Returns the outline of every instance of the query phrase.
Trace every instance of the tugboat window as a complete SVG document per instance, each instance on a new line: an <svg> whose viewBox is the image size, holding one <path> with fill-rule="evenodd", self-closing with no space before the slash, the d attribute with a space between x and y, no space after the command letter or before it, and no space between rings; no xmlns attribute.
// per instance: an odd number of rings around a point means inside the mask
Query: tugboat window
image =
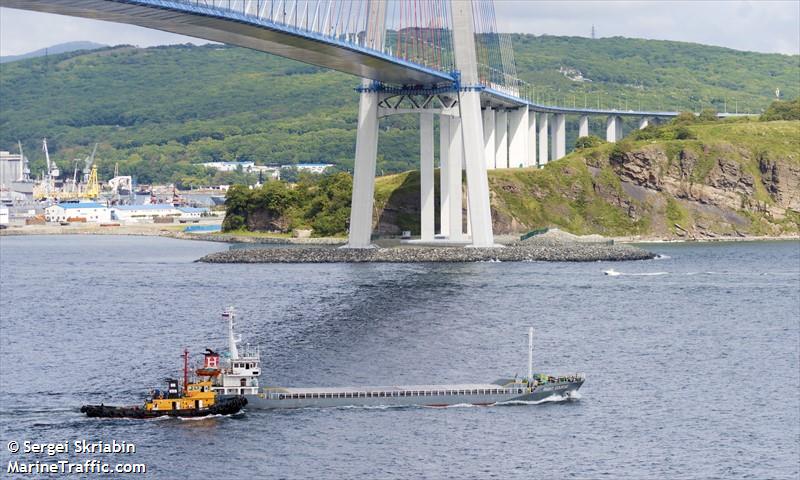
<svg viewBox="0 0 800 480"><path fill-rule="evenodd" d="M242 387L246 386L246 379L242 378L241 380L240 378L240 386Z"/></svg>

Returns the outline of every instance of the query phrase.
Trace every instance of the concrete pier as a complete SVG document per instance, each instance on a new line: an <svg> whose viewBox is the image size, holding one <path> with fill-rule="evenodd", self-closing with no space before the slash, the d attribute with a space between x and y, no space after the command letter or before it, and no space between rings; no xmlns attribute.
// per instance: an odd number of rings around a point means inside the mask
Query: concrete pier
<svg viewBox="0 0 800 480"><path fill-rule="evenodd" d="M495 126L495 167L499 169L509 168L508 155L508 112L505 110L497 110L495 114L496 119Z"/></svg>
<svg viewBox="0 0 800 480"><path fill-rule="evenodd" d="M609 142L615 142L621 139L623 135L622 126L622 121L621 117L614 115L607 117L606 128L606 140Z"/></svg>
<svg viewBox="0 0 800 480"><path fill-rule="evenodd" d="M579 130L578 137L585 137L589 136L589 120L588 116L584 115L579 118Z"/></svg>
<svg viewBox="0 0 800 480"><path fill-rule="evenodd" d="M529 141L528 154L528 162L527 166L532 167L537 167L537 115L535 111L529 111L528 117L529 121L528 129L529 129L528 137Z"/></svg>
<svg viewBox="0 0 800 480"><path fill-rule="evenodd" d="M450 121L451 117L446 115L440 115L440 163L439 161L440 170L440 235L445 238L449 236L450 232L449 211L449 188L448 173L450 145Z"/></svg>
<svg viewBox="0 0 800 480"><path fill-rule="evenodd" d="M538 128L538 134L537 136L539 144L538 153L538 164L541 166L548 163L549 154L548 150L549 146L548 138L549 134L549 114L545 113L539 113Z"/></svg>
<svg viewBox="0 0 800 480"><path fill-rule="evenodd" d="M462 121L458 118L454 117L450 119L450 136L448 160L447 174L448 202L449 230L448 239L452 241L463 241L462 189L462 167L464 150L463 146L462 127Z"/></svg>
<svg viewBox="0 0 800 480"><path fill-rule="evenodd" d="M551 127L552 131L552 159L557 160L563 158L566 154L565 118L565 114L553 114L553 122Z"/></svg>
<svg viewBox="0 0 800 480"><path fill-rule="evenodd" d="M510 168L523 168L529 166L529 159L528 150L530 141L528 137L529 131L529 113L527 107L522 107L508 112L509 157L508 162Z"/></svg>
<svg viewBox="0 0 800 480"><path fill-rule="evenodd" d="M491 108L485 108L482 113L484 140L484 150L487 169L492 169L496 168L495 149L496 151L495 138L495 123L496 119L495 110Z"/></svg>
<svg viewBox="0 0 800 480"><path fill-rule="evenodd" d="M433 241L435 233L434 202L434 151L433 144L434 140L433 119L433 114L428 113L420 114L420 197L421 217L420 238L424 241Z"/></svg>

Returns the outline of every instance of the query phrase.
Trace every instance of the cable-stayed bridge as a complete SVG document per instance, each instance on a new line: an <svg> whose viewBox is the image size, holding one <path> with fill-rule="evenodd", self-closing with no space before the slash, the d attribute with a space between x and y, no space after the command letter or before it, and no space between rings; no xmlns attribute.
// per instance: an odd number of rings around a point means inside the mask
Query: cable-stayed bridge
<svg viewBox="0 0 800 480"><path fill-rule="evenodd" d="M349 243L354 249L371 246L374 186L380 117L397 114L420 115L421 240L493 246L487 170L497 168L537 167L566 155L566 115L579 115L579 136L589 135L589 115L606 117L606 139L613 142L622 137L622 117L634 117L642 129L651 119L677 116L677 112L644 111L579 108L534 103L534 87L518 79L510 37L498 32L493 0L0 0L0 6L136 25L258 50L361 77L360 98ZM441 206L440 232L434 232L434 118L439 120ZM461 189L466 175L466 202Z"/></svg>

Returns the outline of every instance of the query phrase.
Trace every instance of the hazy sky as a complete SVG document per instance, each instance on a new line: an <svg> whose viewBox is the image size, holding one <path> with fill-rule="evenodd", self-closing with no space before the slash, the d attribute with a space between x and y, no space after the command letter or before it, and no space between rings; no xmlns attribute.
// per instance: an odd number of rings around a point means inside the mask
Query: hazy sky
<svg viewBox="0 0 800 480"><path fill-rule="evenodd" d="M505 31L539 34L589 36L593 23L599 37L616 36L686 41L760 52L800 54L800 1L792 0L644 1L573 1L495 0L499 29ZM187 37L126 25L0 8L0 55L11 55L24 53L63 42L85 40L108 44L131 44L143 46L185 42L204 43Z"/></svg>

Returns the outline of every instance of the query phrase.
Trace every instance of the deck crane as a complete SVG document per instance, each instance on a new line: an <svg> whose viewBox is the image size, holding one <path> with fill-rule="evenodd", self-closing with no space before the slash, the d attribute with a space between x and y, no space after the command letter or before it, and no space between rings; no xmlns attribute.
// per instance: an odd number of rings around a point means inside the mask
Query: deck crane
<svg viewBox="0 0 800 480"><path fill-rule="evenodd" d="M86 184L85 189L82 193L81 197L86 197L92 199L97 199L100 193L100 189L97 174L97 168L94 162L96 151L99 143L95 143L91 155L85 159L85 166L83 170L84 180Z"/></svg>
<svg viewBox="0 0 800 480"><path fill-rule="evenodd" d="M89 181L89 177L91 172L91 169L94 165L94 159L98 145L98 143L95 143L91 154L84 159L85 165L83 169L83 182L85 183Z"/></svg>
<svg viewBox="0 0 800 480"><path fill-rule="evenodd" d="M43 151L45 155L46 163L46 171L43 180L44 191L41 196L49 199L54 189L54 177L59 176L59 172L55 162L51 162L49 155L46 138L43 138Z"/></svg>
<svg viewBox="0 0 800 480"><path fill-rule="evenodd" d="M22 180L26 182L30 180L30 176L31 172L26 157L24 156L23 149L21 142L18 139L18 146L21 160L23 165Z"/></svg>
<svg viewBox="0 0 800 480"><path fill-rule="evenodd" d="M73 178L73 191L57 190L54 179L60 175L60 173L54 161L50 160L46 139L43 139L43 150L45 154L47 171L40 186L34 188L34 198L39 199L45 199L53 201L73 201L77 199L87 198L93 200L97 199L100 194L100 189L97 176L97 169L94 163L94 158L98 144L96 144L91 155L85 159L85 166L83 170L85 187L82 189L78 189L76 184L78 163L76 162Z"/></svg>

